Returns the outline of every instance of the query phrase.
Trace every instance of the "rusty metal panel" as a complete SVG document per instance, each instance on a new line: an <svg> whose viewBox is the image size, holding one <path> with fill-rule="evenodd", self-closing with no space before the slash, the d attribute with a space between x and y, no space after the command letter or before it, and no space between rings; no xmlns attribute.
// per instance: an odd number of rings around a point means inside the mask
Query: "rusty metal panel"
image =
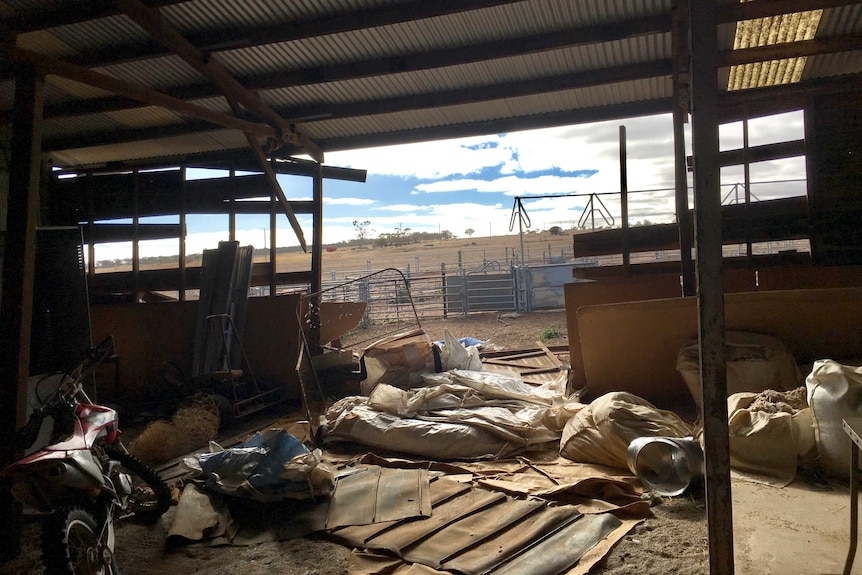
<svg viewBox="0 0 862 575"><path fill-rule="evenodd" d="M454 523L411 546L403 555L404 560L429 565L437 569L441 569L445 561L488 541L505 529L544 508L545 504L539 500L526 501L508 500L492 508L492 512L474 514ZM498 561L502 558L498 554L492 554Z"/></svg>
<svg viewBox="0 0 862 575"><path fill-rule="evenodd" d="M570 523L565 524L559 529L540 540L516 557L490 572L493 575L519 575L525 573L533 575L556 575L575 565L584 553L609 534L622 523L619 519L609 514L583 516Z"/></svg>
<svg viewBox="0 0 862 575"><path fill-rule="evenodd" d="M428 516L431 512L431 502L427 469L396 469L371 466L346 476L338 478L335 490L331 498L325 527L329 529L346 526L371 524L421 516Z"/></svg>
<svg viewBox="0 0 862 575"><path fill-rule="evenodd" d="M453 492L454 481L441 479L431 483L432 493L437 492L432 516L424 519L402 521L359 527L350 527L333 531L334 535L357 547L386 550L397 554L405 560L438 569L472 575L490 573L513 574L557 574L577 563L581 556L620 525L620 520L609 514L583 515L575 505L549 507L542 500L516 500L501 493L490 492L463 485L460 493ZM441 499L442 492L448 492L448 498Z"/></svg>
<svg viewBox="0 0 862 575"><path fill-rule="evenodd" d="M395 526L399 522L389 522L340 528L332 531L334 535L357 547L364 547L367 541ZM457 497L471 490L470 485L447 479L440 478L430 483L430 497L432 509L449 500Z"/></svg>

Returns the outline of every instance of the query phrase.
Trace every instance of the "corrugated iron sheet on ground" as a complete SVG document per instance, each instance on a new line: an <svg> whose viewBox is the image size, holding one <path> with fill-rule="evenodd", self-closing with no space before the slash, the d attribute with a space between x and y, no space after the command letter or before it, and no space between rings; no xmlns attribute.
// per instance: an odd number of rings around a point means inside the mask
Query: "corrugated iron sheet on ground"
<svg viewBox="0 0 862 575"><path fill-rule="evenodd" d="M549 507L542 502L533 500L516 500L501 494L464 486L446 479L437 479L430 484L433 512L430 518L370 526L335 529L332 534L356 547L389 551L408 561L444 570L474 575L489 573L523 573L555 575L576 564L583 554L621 525L620 520L610 515L585 516L574 506Z"/></svg>
<svg viewBox="0 0 862 575"><path fill-rule="evenodd" d="M359 470L349 475L338 478L334 492L331 497L326 524L327 529L357 525L365 525L430 515L432 507L427 469L399 469L371 466Z"/></svg>

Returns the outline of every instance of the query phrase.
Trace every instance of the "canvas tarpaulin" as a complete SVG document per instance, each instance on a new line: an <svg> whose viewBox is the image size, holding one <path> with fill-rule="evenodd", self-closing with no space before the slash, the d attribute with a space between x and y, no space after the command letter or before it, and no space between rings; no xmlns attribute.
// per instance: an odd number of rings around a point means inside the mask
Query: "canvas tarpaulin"
<svg viewBox="0 0 862 575"><path fill-rule="evenodd" d="M560 389L566 385L562 373L559 382L544 387L532 388L523 383L518 376L493 372L452 370L444 373L422 375L425 386L406 390L383 384L376 386L369 397L356 396L345 398L335 403L326 413L327 441L339 440L356 442L371 447L437 459L466 459L505 458L529 449L543 448L558 441L561 432L560 423L582 408L582 404L562 399Z"/></svg>

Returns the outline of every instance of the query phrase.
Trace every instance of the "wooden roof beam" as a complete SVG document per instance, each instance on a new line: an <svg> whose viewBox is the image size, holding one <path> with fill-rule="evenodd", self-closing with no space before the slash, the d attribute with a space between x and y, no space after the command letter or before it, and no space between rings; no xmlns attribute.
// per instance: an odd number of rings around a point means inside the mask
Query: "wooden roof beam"
<svg viewBox="0 0 862 575"><path fill-rule="evenodd" d="M294 132L287 122L253 92L249 90L234 78L222 64L209 54L201 52L180 34L173 25L163 18L156 9L150 9L139 0L113 0L123 11L154 38L171 49L192 67L211 80L231 102L236 102L259 118L277 127L281 132L281 140L307 148L308 153L319 162L323 162L322 152L309 140L301 134ZM234 114L238 115L238 110L234 109Z"/></svg>
<svg viewBox="0 0 862 575"><path fill-rule="evenodd" d="M722 4L716 7L717 23L728 23L746 20L821 9L834 8L858 4L859 0L751 0L747 2L743 2Z"/></svg>
<svg viewBox="0 0 862 575"><path fill-rule="evenodd" d="M79 23L84 21L116 15L119 11L111 0L91 0L85 3L78 0L56 0L40 5L38 9L5 18L0 23L0 27L4 27L20 34L67 25ZM189 0L145 0L145 4L150 7L161 7L184 2Z"/></svg>
<svg viewBox="0 0 862 575"><path fill-rule="evenodd" d="M251 90L259 91L325 82L343 81L395 73L411 72L472 63L489 59L497 59L565 48L610 42L645 35L670 32L671 20L669 15L662 14L635 20L589 26L573 30L547 33L511 40L494 41L409 55L338 64L276 73L260 74L236 78L241 84ZM61 106L45 106L44 118L66 117L92 113L116 111L137 107L136 103L126 98L108 97L69 102ZM212 84L183 85L165 92L171 96L187 100L217 97L222 95Z"/></svg>
<svg viewBox="0 0 862 575"><path fill-rule="evenodd" d="M238 29L234 27L186 34L188 41L204 52L215 53L277 43L288 42L307 38L354 31L459 13L515 3L524 0L438 0L431 2L424 0L415 0L388 6L382 6L339 14L321 16L303 20L283 22L273 25ZM160 46L148 44L121 46L111 50L96 49L77 58L73 62L90 67L101 67L121 63L168 56L172 53Z"/></svg>
<svg viewBox="0 0 862 575"><path fill-rule="evenodd" d="M201 52L184 38L180 33L155 10L148 8L138 0L113 0L123 11L155 38L173 50L190 65L210 79L223 91L235 115L239 115L241 105L262 119L266 120L278 127L280 133L275 147L279 147L282 140L303 147L319 163L323 163L323 154L319 147L301 134L294 131L287 122L266 104L254 93L242 86L215 58ZM266 157L260 144L253 133L245 132L248 144L266 175L275 197L279 200L303 251L308 251L303 231Z"/></svg>
<svg viewBox="0 0 862 575"><path fill-rule="evenodd" d="M149 106L157 106L219 126L226 128L242 130L262 138L274 138L278 136L277 130L266 124L252 122L190 103L167 95L147 87L134 84L27 50L10 45L0 43L0 61L20 63L28 63L38 66L48 74L58 76L118 94L135 100Z"/></svg>
<svg viewBox="0 0 862 575"><path fill-rule="evenodd" d="M526 95L541 92L550 92L594 86L610 83L644 79L670 75L672 66L668 59L606 69L479 87L375 100L358 101L329 106L321 105L276 110L284 118L320 117L326 119L354 117L479 102ZM150 139L157 137L175 136L210 130L210 126L200 122L157 128L155 133L152 128L124 130L67 139L66 138L44 142L44 150L51 151Z"/></svg>
<svg viewBox="0 0 862 575"><path fill-rule="evenodd" d="M718 55L719 67L724 67L749 64L758 62L820 55L858 50L862 49L862 34L856 33L824 38L820 38L763 46L722 51Z"/></svg>

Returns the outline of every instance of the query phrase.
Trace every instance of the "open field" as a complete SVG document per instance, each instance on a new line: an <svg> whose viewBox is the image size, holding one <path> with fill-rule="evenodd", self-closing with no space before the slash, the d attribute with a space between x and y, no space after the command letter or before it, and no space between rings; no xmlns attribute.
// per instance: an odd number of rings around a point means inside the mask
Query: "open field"
<svg viewBox="0 0 862 575"><path fill-rule="evenodd" d="M462 238L396 246L376 246L370 241L368 246L356 247L339 246L333 251L324 251L322 255L323 281L340 281L361 276L370 272L391 267L413 274L440 273L443 264L447 274L456 273L462 267L467 271L486 269L491 270L508 269L511 264L521 263L521 241L517 234ZM570 260L572 253L572 231L565 231L557 236L547 232L525 233L523 241L524 262L534 264ZM293 252L277 254L277 271L282 272L306 270L310 268L311 255ZM264 257L255 261L265 261Z"/></svg>

